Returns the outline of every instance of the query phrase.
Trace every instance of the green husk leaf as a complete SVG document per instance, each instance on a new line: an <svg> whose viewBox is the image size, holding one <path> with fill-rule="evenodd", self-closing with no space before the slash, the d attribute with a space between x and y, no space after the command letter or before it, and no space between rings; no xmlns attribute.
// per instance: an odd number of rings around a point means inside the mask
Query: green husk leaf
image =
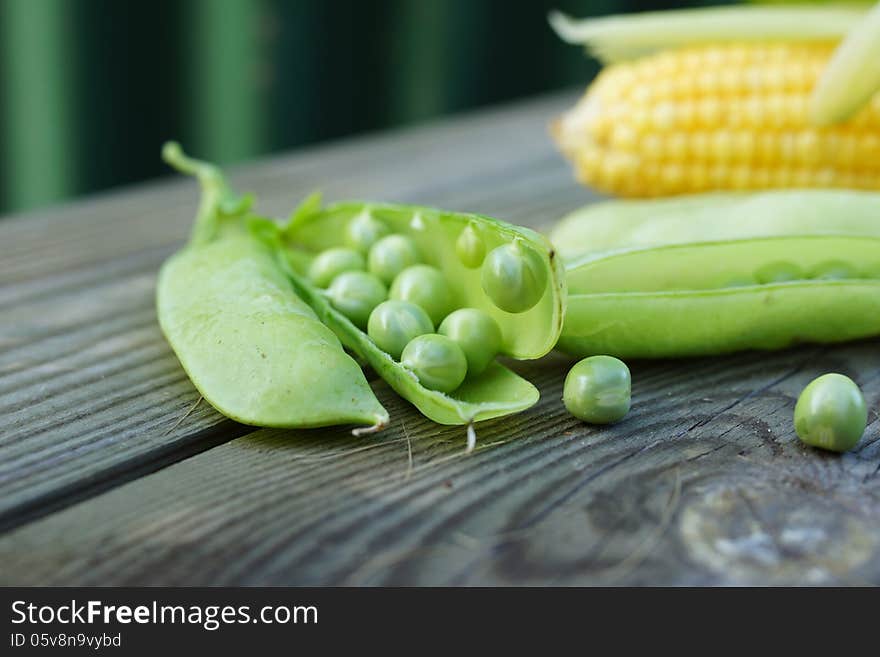
<svg viewBox="0 0 880 657"><path fill-rule="evenodd" d="M848 34L834 53L811 97L810 113L812 122L819 126L831 125L848 119L860 110L880 88L880 3L878 3L870 11Z"/></svg>
<svg viewBox="0 0 880 657"><path fill-rule="evenodd" d="M777 40L796 41L832 41L841 39L865 18L866 10L864 6L844 6L826 7L804 6L769 7L754 6L750 7L715 7L639 13L578 20L556 11L550 13L548 20L561 39L571 44L585 46L590 53L605 64L634 59L658 50L700 44L736 41L740 42Z"/></svg>

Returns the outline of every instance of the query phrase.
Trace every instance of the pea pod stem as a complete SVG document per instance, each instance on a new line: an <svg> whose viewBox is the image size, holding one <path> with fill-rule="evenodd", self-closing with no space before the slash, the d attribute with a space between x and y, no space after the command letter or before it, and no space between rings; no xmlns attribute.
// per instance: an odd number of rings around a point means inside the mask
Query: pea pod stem
<svg viewBox="0 0 880 657"><path fill-rule="evenodd" d="M179 171L196 177L199 181L202 191L199 207L193 227L190 240L194 244L203 244L217 237L221 214L237 215L245 212L252 202L249 196L236 197L232 192L222 172L216 165L187 156L178 142L170 141L163 145L162 156L165 161Z"/></svg>
<svg viewBox="0 0 880 657"><path fill-rule="evenodd" d="M275 224L248 214L250 198L234 196L217 167L185 156L178 145L169 143L162 154L172 165L198 177L204 190L191 242L162 265L157 286L157 305L160 327L192 382L212 406L231 419L248 424L273 427L312 427L342 424L368 424L366 431L376 431L387 424L389 415L374 396L359 366L343 349L337 336L319 321L313 310L296 295L265 238Z"/></svg>

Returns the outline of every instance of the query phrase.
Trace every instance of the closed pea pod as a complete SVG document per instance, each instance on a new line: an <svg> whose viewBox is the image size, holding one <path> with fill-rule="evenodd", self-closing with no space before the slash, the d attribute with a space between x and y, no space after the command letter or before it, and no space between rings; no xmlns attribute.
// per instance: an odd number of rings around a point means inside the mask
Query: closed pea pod
<svg viewBox="0 0 880 657"><path fill-rule="evenodd" d="M479 215L456 213L421 207L364 203L342 203L319 208L305 204L285 226L277 229L277 240L284 246L278 253L296 290L349 349L368 362L389 385L431 419L442 424L464 424L520 411L534 404L539 394L532 384L497 362L490 362L481 373L467 373L460 385L447 392L423 386L415 373L379 346L379 342L344 319L321 291L312 286L304 274L313 258L324 251L348 243L352 223L360 224L366 215L388 229L384 236L401 235L414 244L422 262L397 274L389 294L392 301L406 301L422 308L435 325L459 308L475 308L487 314L497 324L501 337L497 353L514 358L537 358L548 352L556 342L561 326L564 296L563 271L546 240L533 231ZM529 308L513 315L504 310L481 288L481 268L463 264L456 246L464 232L472 233L488 252L519 240L531 254L533 266L541 268L545 284Z"/></svg>
<svg viewBox="0 0 880 657"><path fill-rule="evenodd" d="M828 252L847 253L856 270L866 271L880 259L880 239L823 236L741 240L626 250L590 256L570 265L568 282L571 290L565 324L559 343L560 349L576 355L611 354L620 357L665 357L718 354L747 349L778 349L800 342L837 342L880 334L880 278L858 278L850 280L804 279L730 286L724 283L762 267L762 263L784 256L804 272L828 257Z"/></svg>
<svg viewBox="0 0 880 657"><path fill-rule="evenodd" d="M745 349L776 349L800 342L833 342L880 335L880 194L843 191L789 191L750 195L717 195L649 202L608 202L574 213L562 221L553 232L555 241L570 254L566 269L570 295L560 348L578 355L606 353L624 357L665 357L723 353Z"/></svg>
<svg viewBox="0 0 880 657"><path fill-rule="evenodd" d="M388 416L371 391L357 363L345 353L337 337L319 321L314 311L296 293L273 251L262 239L256 239L248 227L256 218L248 212L248 204L232 195L219 171L211 165L186 158L177 144L169 143L162 152L166 160L181 171L198 176L204 192L190 243L161 266L157 287L157 307L161 329L190 378L206 400L223 414L242 423L276 427L307 427L349 423L370 424L378 428L388 423Z"/></svg>

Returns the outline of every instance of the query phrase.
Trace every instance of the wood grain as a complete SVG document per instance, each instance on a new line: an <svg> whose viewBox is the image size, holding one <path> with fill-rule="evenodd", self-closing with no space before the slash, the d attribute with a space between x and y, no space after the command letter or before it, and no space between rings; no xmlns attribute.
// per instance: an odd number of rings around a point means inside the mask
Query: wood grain
<svg viewBox="0 0 880 657"><path fill-rule="evenodd" d="M190 411L198 396L160 334L154 312L155 276L160 265L186 238L198 200L198 189L193 181L176 178L41 213L0 219L0 529L10 527L252 430L224 419L204 403ZM570 100L569 93L433 125L354 140L243 167L231 175L237 189L255 191L261 210L284 217L307 192L323 186L330 198L358 197L430 203L488 212L536 226L582 203L590 195L571 184L567 170L542 132L544 124Z"/></svg>
<svg viewBox="0 0 880 657"><path fill-rule="evenodd" d="M390 428L376 437L353 439L344 427L309 431L254 430L226 421L198 398L155 326L153 298L157 266L184 241L198 199L194 183L174 178L40 213L0 220L0 531L0 584L396 584L880 584L880 341L686 361L634 362L634 409L625 421L612 427L588 427L568 415L560 402L562 379L571 361L560 355L512 366L539 386L543 397L536 407L514 417L479 424L478 450L465 455L463 429L430 424L379 381L373 385L394 419ZM345 197L420 203L480 212L538 227L593 198L577 185L545 135L545 124L574 98L565 94L402 131L343 142L243 167L232 172L236 188L254 191L268 214L283 215L311 189L322 187L331 200ZM796 395L810 379L829 370L849 374L862 386L870 406L870 426L857 450L838 457L803 446L792 433L791 417Z"/></svg>
<svg viewBox="0 0 880 657"><path fill-rule="evenodd" d="M239 438L10 533L0 540L3 584L471 585L546 584L859 584L880 582L880 425L880 343L875 341L834 348L809 347L777 353L683 362L633 363L634 409L624 422L609 428L590 427L568 416L560 402L562 378L570 361L557 355L515 367L540 385L542 400L535 408L512 418L479 424L479 449L465 455L463 429L439 427L420 418L383 386L378 391L394 417L391 429L367 441L351 439L344 431L261 431ZM868 432L856 452L837 457L803 446L792 433L791 416L797 393L813 376L829 370L849 373L862 385L872 410Z"/></svg>

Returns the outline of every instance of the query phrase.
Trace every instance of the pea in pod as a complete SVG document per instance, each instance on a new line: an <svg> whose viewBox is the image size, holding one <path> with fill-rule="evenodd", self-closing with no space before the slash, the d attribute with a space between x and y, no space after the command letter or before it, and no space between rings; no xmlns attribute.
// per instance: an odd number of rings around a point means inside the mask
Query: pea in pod
<svg viewBox="0 0 880 657"><path fill-rule="evenodd" d="M777 192L753 195L707 195L654 202L610 202L568 216L554 231L553 238L570 255L566 267L570 294L565 325L558 345L561 349L577 355L609 354L621 357L667 357L716 354L748 349L777 349L801 342L836 342L880 335L880 197L877 193L817 190Z"/></svg>
<svg viewBox="0 0 880 657"><path fill-rule="evenodd" d="M234 197L218 169L209 164L187 158L176 143L165 144L163 158L180 171L197 176L204 191L190 242L162 266L157 285L158 318L163 332L194 385L211 405L228 417L247 424L272 427L313 427L340 424L367 424L377 429L388 423L388 414L373 394L358 364L345 352L338 338L296 293L272 250L246 228L255 218L249 211L249 199Z"/></svg>
<svg viewBox="0 0 880 657"><path fill-rule="evenodd" d="M540 398L536 387L493 359L481 371L469 372L462 384L447 392L431 388L415 374L419 367L408 366L383 350L334 303L330 294L314 285L306 275L313 260L326 250L346 246L365 252L373 263L395 262L396 258L369 256L374 245L381 249L391 235L401 236L417 252L420 262L405 268L396 274L390 288L391 299L420 305L436 327L455 309L472 308L492 319L500 332L496 354L519 359L540 358L555 346L563 321L565 293L564 271L548 241L533 231L483 216L410 206L348 202L322 207L315 196L300 207L282 228L270 222L253 223L253 230L275 246L298 294L313 308L321 320L336 333L344 345L367 362L396 392L416 406L425 416L441 424L465 424L521 411L533 405ZM437 354L441 350L412 350L408 357L417 352ZM388 268L376 265L373 271L384 273Z"/></svg>

